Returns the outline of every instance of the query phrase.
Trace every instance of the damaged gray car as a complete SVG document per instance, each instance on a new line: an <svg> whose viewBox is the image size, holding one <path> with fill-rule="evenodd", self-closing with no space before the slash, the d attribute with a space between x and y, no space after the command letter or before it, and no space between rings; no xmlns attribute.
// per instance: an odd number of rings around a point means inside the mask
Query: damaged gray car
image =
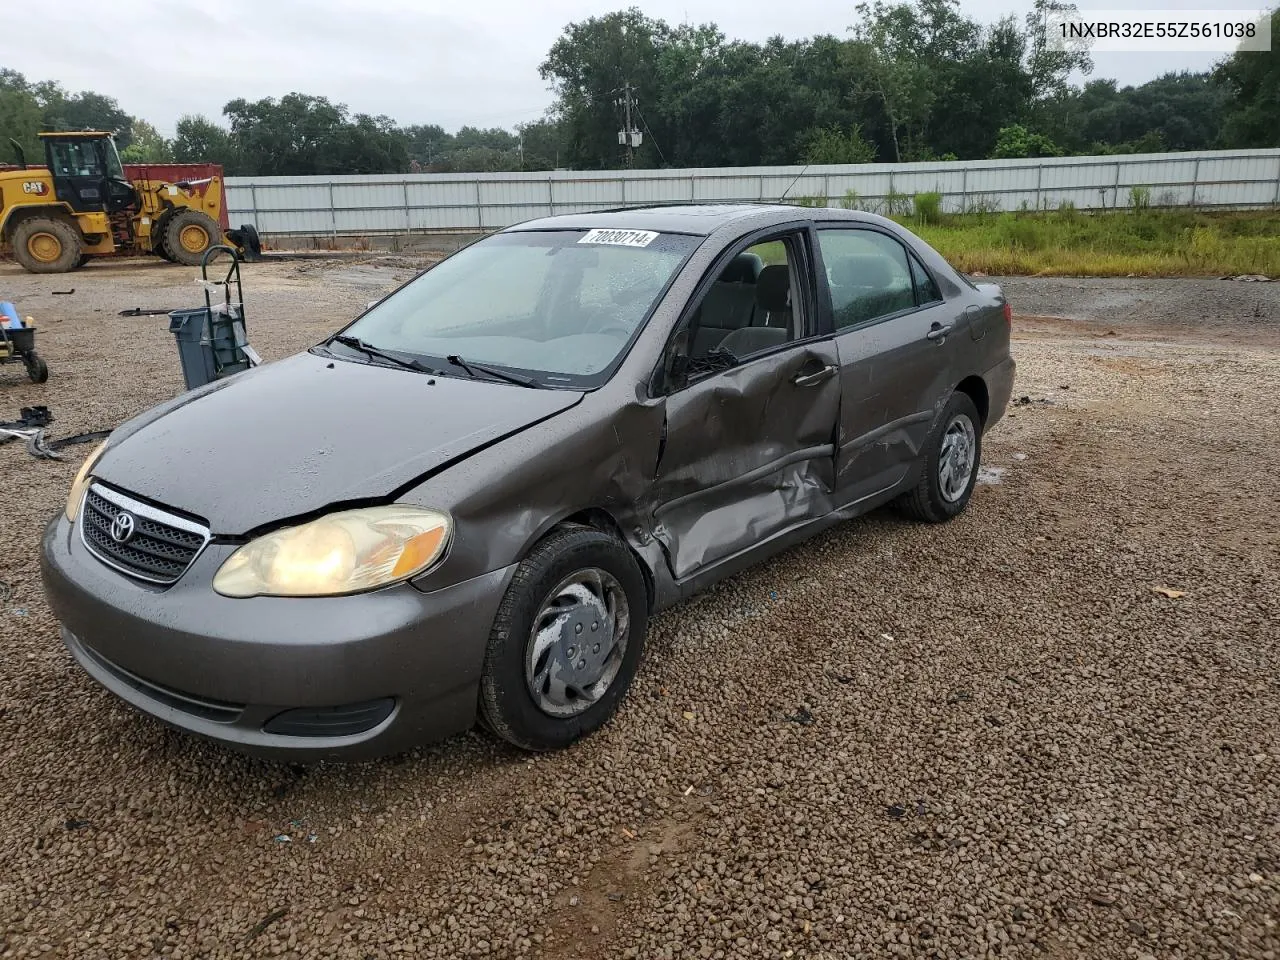
<svg viewBox="0 0 1280 960"><path fill-rule="evenodd" d="M648 621L655 612L827 527L891 501L917 520L944 522L966 508L977 476L983 434L1004 414L1013 383L1009 307L997 285L970 282L912 233L874 214L783 206L710 204L606 211L525 222L467 246L375 304L345 329L309 350L185 394L126 423L86 460L42 543L44 585L68 649L87 672L122 699L172 725L259 755L306 759L384 755L484 724L506 740L531 751L564 747L601 726L616 710L640 664Z"/></svg>

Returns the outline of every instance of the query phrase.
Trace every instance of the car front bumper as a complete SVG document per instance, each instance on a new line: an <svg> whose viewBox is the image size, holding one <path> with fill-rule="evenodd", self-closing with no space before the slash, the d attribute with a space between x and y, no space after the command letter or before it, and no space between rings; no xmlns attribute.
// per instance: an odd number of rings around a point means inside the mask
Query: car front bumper
<svg viewBox="0 0 1280 960"><path fill-rule="evenodd" d="M90 553L72 525L60 513L45 530L40 560L46 593L68 650L92 677L133 706L171 725L255 755L288 760L363 759L395 753L466 730L475 722L480 671L494 616L515 567L508 567L428 593L404 583L366 594L327 598L225 598L212 591L212 576L236 547L211 542L178 581L165 589L141 583L111 569Z"/></svg>

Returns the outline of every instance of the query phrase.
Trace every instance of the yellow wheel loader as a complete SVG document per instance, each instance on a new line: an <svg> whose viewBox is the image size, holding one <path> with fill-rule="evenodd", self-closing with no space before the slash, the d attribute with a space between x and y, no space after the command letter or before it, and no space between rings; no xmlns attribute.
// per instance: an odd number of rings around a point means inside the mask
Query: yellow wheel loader
<svg viewBox="0 0 1280 960"><path fill-rule="evenodd" d="M187 266L198 266L208 248L226 242L244 259L257 259L260 254L259 239L253 225L243 225L237 230L227 230L221 167L205 165L209 176L171 181L153 175L174 168L160 165L123 166L110 133L88 131L40 133L45 151L45 167L28 167L19 145L13 142L19 161L17 168L0 169L0 251L8 252L30 273L61 273L76 269L93 257L120 254L154 254Z"/></svg>

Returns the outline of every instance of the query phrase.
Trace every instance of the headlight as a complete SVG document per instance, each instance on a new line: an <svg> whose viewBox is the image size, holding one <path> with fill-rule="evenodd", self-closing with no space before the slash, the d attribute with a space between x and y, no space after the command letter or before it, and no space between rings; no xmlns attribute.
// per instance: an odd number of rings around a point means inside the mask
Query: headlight
<svg viewBox="0 0 1280 960"><path fill-rule="evenodd" d="M69 494L65 510L65 514L68 521L74 523L84 496L92 470L106 448L108 441L103 441L86 457L75 477Z"/></svg>
<svg viewBox="0 0 1280 960"><path fill-rule="evenodd" d="M442 512L413 506L395 505L334 513L302 525L275 531L244 545L224 562L213 579L213 589L224 596L242 598L262 595L300 597L341 595L366 591L410 578L430 567L443 553L451 535L451 519Z"/></svg>

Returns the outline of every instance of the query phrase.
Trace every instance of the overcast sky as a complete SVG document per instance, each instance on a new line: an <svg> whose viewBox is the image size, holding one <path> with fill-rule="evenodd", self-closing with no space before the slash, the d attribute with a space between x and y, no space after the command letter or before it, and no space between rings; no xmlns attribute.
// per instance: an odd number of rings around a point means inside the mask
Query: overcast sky
<svg viewBox="0 0 1280 960"><path fill-rule="evenodd" d="M366 0L114 0L109 4L64 0L29 8L41 26L0 44L0 64L24 73L31 80L54 79L73 90L90 89L116 97L125 111L148 120L169 136L182 113L201 113L219 119L223 103L236 97L255 99L296 91L325 96L358 112L390 115L402 124L437 123L451 131L464 124L507 127L538 118L553 99L536 69L565 24L629 6L628 0ZM634 0L647 14L672 22L716 22L729 38L761 41L773 35L798 38L824 33L843 36L855 17L853 1L820 0ZM1205 69L1221 54L1142 54L1097 56L1094 77L1116 77L1122 85L1140 83L1169 70ZM1022 17L1032 0L963 0L963 11L986 23L1012 12ZM1213 3L1137 0L1085 3L1080 8L1202 8Z"/></svg>

